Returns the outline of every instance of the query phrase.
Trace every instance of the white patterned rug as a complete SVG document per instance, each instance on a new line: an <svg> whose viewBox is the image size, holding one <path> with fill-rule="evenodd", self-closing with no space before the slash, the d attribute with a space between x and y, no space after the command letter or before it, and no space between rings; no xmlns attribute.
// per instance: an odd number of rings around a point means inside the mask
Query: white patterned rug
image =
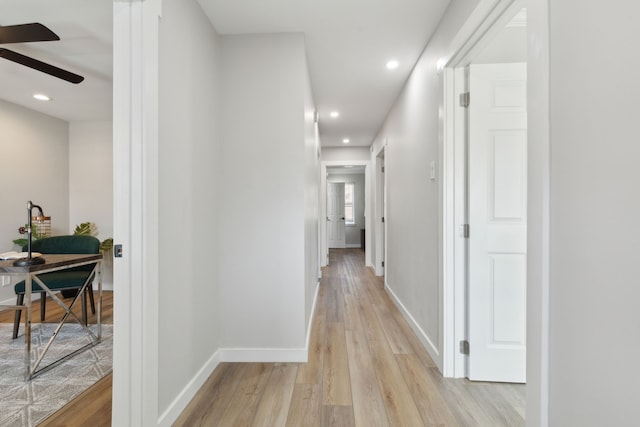
<svg viewBox="0 0 640 427"><path fill-rule="evenodd" d="M11 339L13 324L0 324L0 426L34 426L41 422L107 374L112 371L112 325L102 325L102 342L94 347L76 355L57 366L39 375L31 381L25 381L25 345L24 336L20 335L16 340ZM41 364L41 367L90 342L89 337L78 324L68 324L63 327ZM32 364L56 328L56 324L34 324L32 331ZM96 326L92 325L92 331L97 334Z"/></svg>

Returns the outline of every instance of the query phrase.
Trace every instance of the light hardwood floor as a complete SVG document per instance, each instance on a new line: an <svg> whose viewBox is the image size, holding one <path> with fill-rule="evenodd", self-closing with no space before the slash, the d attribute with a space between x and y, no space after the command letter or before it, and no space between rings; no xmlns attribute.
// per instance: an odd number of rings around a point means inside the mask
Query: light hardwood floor
<svg viewBox="0 0 640 427"><path fill-rule="evenodd" d="M308 364L236 363L222 363L214 372L176 422L174 426L365 426L524 426L525 385L478 383L443 378L409 326L384 290L382 278L375 277L370 269L364 266L364 253L358 249L331 250L329 267L324 270L312 330Z"/></svg>
<svg viewBox="0 0 640 427"><path fill-rule="evenodd" d="M364 426L391 426L396 427L419 426L524 426L525 390L523 385L481 383L443 378L409 326L383 289L383 281L364 265L364 253L358 249L331 250L330 266L324 269L312 329L308 364L238 363L223 363L219 365L174 425L179 426L296 426ZM111 379L109 375L46 421L43 426L87 426L98 427L110 425ZM105 303L105 318L111 319L111 303ZM7 322L4 317L0 312L0 321ZM100 414L89 419L87 414Z"/></svg>

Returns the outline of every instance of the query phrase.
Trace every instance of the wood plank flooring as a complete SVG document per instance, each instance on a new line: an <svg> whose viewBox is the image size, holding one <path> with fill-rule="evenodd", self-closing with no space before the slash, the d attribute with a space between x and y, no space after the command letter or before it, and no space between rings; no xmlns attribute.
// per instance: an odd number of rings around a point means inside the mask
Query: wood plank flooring
<svg viewBox="0 0 640 427"><path fill-rule="evenodd" d="M403 426L524 426L525 385L481 383L443 378L411 329L384 290L382 278L375 277L370 269L364 266L364 253L358 249L337 249L330 252L330 266L324 269L312 329L308 364L236 363L221 363L176 422L174 426L316 426L320 427L337 426Z"/></svg>
<svg viewBox="0 0 640 427"><path fill-rule="evenodd" d="M313 426L323 427L376 426L447 426L524 426L525 390L524 385L480 383L443 378L409 326L383 289L383 281L364 266L364 253L358 249L331 250L329 267L324 269L312 329L308 364L238 363L221 363L174 424L180 426L285 426L290 427ZM107 426L111 424L111 376L108 376L48 419L41 426ZM112 299L110 293L105 293L104 315L105 323L112 322ZM0 322L13 322L13 312L0 312ZM48 315L55 316L55 303L48 303Z"/></svg>

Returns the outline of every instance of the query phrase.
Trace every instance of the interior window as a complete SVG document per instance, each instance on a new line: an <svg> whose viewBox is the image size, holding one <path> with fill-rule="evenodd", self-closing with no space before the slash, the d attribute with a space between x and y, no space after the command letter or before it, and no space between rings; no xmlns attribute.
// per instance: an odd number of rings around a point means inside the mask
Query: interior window
<svg viewBox="0 0 640 427"><path fill-rule="evenodd" d="M355 214L354 201L355 183L345 183L345 225L355 225Z"/></svg>

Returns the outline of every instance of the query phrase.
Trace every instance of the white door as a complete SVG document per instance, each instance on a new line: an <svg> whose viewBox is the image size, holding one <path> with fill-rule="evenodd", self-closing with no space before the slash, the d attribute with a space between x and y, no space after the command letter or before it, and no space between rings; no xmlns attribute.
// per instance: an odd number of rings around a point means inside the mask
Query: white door
<svg viewBox="0 0 640 427"><path fill-rule="evenodd" d="M469 250L469 338L470 349L468 377L472 380L510 382L526 382L526 310L527 160L526 70L526 64L471 65L469 77L470 102L469 113L469 218L470 229Z"/></svg>
<svg viewBox="0 0 640 427"><path fill-rule="evenodd" d="M384 166L384 147L376 158L376 168L375 213L374 217L375 221L375 272L376 276L384 276L385 272L385 254L386 248L385 243L386 233L385 220L386 204Z"/></svg>
<svg viewBox="0 0 640 427"><path fill-rule="evenodd" d="M327 183L327 221L328 243L328 248L346 248L345 227L345 196L344 183Z"/></svg>
<svg viewBox="0 0 640 427"><path fill-rule="evenodd" d="M385 273L386 249L386 218L387 211L386 206L386 182L385 175L384 156L381 163L381 180L382 184L381 186L382 198L382 216L381 220L382 222L381 226L382 230L381 237L381 266L380 269L383 276Z"/></svg>

